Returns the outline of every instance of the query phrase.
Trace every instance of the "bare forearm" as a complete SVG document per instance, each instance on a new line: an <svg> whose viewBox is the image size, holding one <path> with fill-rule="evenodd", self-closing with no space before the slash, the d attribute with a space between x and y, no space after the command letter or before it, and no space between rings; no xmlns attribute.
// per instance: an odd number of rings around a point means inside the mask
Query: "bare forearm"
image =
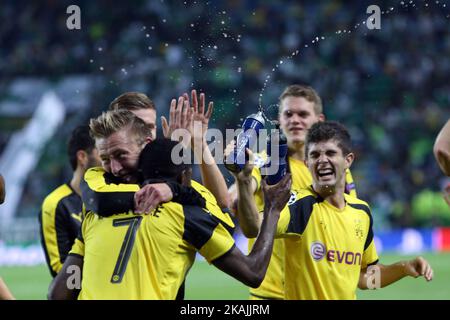
<svg viewBox="0 0 450 320"><path fill-rule="evenodd" d="M382 288L387 286L407 276L405 269L407 261L401 261L391 265L386 265L378 264L370 267L361 274L359 285L359 289L369 289L369 283L371 283L371 288L375 288L377 287ZM379 277L379 279L376 278Z"/></svg>
<svg viewBox="0 0 450 320"><path fill-rule="evenodd" d="M273 245L276 228L280 213L278 212L264 212L264 220L261 225L261 230L248 257L251 270L257 270L257 277L261 279L261 283L263 279L264 279L273 249ZM259 282L258 286L261 284Z"/></svg>
<svg viewBox="0 0 450 320"><path fill-rule="evenodd" d="M202 180L204 186L209 189L216 199L218 204L221 208L225 208L229 206L229 199L227 186L225 180L212 155L206 143L207 142L197 143L194 142L194 153L195 157L199 160ZM201 149L198 145L202 145Z"/></svg>
<svg viewBox="0 0 450 320"><path fill-rule="evenodd" d="M237 182L238 204L237 217L241 228L244 234L248 238L254 238L257 236L261 226L261 217L257 209L254 198L253 194L254 194L253 180L250 176L250 178L244 180L239 178Z"/></svg>
<svg viewBox="0 0 450 320"><path fill-rule="evenodd" d="M13 300L15 299L4 282L3 281L1 277L0 280L0 300Z"/></svg>
<svg viewBox="0 0 450 320"><path fill-rule="evenodd" d="M271 212L269 217L262 223L261 232L256 240L251 252L248 256L244 256L238 248L236 247L229 253L213 261L213 264L221 270L248 286L256 288L261 284L265 276L270 259L273 247L273 240L279 215L279 213Z"/></svg>
<svg viewBox="0 0 450 320"><path fill-rule="evenodd" d="M76 300L80 291L80 289L83 265L83 259L78 257L68 256L61 270L57 275L52 282L49 287L48 298L50 300Z"/></svg>

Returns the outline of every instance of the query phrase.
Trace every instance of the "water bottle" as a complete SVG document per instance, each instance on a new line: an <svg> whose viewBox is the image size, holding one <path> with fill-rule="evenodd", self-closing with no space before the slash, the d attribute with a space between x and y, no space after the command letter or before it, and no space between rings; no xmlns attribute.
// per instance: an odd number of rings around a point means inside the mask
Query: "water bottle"
<svg viewBox="0 0 450 320"><path fill-rule="evenodd" d="M254 144L258 139L259 131L263 129L265 125L265 121L261 110L255 114L249 115L244 121L242 125L242 132L238 135L234 151L227 160L224 166L229 170L233 172L238 172L242 170L244 166L247 159L245 152L246 148L252 148Z"/></svg>
<svg viewBox="0 0 450 320"><path fill-rule="evenodd" d="M278 129L275 134L271 134L268 140L267 150L268 158L267 162L263 168L262 172L266 177L266 181L268 185L273 185L279 182L286 174L288 169L287 158L288 149L287 140L285 136L279 128ZM272 155L272 146L278 147L278 154Z"/></svg>

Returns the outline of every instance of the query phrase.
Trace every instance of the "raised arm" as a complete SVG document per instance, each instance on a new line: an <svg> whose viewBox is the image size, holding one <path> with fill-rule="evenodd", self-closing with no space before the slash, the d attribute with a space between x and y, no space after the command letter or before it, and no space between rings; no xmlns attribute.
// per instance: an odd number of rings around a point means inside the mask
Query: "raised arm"
<svg viewBox="0 0 450 320"><path fill-rule="evenodd" d="M262 218L257 209L254 198L254 194L257 188L256 180L252 177L252 173L254 166L254 156L251 150L247 150L247 153L249 160L242 171L238 173L232 173L235 179L236 183L229 188L231 190L236 187L235 198L231 197L230 202L236 207L235 214L239 222L239 224L244 234L248 238L255 238L258 234L260 229ZM226 147L225 156L228 156L233 148L229 147L234 145L232 144ZM234 195L231 191L230 195ZM236 206L233 204L237 202Z"/></svg>
<svg viewBox="0 0 450 320"><path fill-rule="evenodd" d="M450 121L449 119L441 130L436 139L433 150L436 159L441 169L445 175L450 176Z"/></svg>
<svg viewBox="0 0 450 320"><path fill-rule="evenodd" d="M263 221L261 225L261 230L251 251L246 257L235 245L231 251L220 257L212 262L215 266L248 286L256 288L260 285L264 278L266 273L272 251L274 237L280 214L289 199L291 182L290 174L288 174L277 184L269 187L262 181L263 193L264 191L265 204L263 216Z"/></svg>
<svg viewBox="0 0 450 320"><path fill-rule="evenodd" d="M190 133L191 145L195 156L199 163L203 185L209 189L215 197L219 206L222 208L228 207L229 202L227 186L225 180L214 159L206 141L206 134L211 116L214 108L213 102L209 102L207 109L205 113L205 95L201 92L199 101L196 90L192 90L191 95L191 101L189 101L189 97L186 93L177 100L173 99L170 108L170 117L168 122L165 117L161 117L164 136L171 139L173 132L177 129L185 129Z"/></svg>
<svg viewBox="0 0 450 320"><path fill-rule="evenodd" d="M433 277L433 271L429 263L423 257L418 257L409 261L402 261L389 265L376 264L361 271L358 287L361 289L376 288L375 284L379 284L379 288L382 288L391 284L401 279L406 276L410 276L416 278L422 276L428 281L431 281ZM379 276L379 280L375 278Z"/></svg>

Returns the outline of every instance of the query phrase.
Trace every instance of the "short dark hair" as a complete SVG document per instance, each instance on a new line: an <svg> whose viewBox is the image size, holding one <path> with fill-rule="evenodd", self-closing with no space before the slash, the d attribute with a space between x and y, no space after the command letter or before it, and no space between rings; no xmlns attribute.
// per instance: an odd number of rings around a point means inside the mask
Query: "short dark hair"
<svg viewBox="0 0 450 320"><path fill-rule="evenodd" d="M166 138L158 138L147 144L141 152L139 159L138 166L141 175L142 183L159 181L175 181L179 182L181 175L185 169L190 168L190 165L186 164L184 161L178 164L175 163L171 157L173 149L180 143ZM180 157L183 157L187 152L185 148L181 148Z"/></svg>
<svg viewBox="0 0 450 320"><path fill-rule="evenodd" d="M116 98L111 102L109 106L109 110L119 110L123 109L131 111L132 110L147 109L156 110L154 103L148 96L143 93L137 92L126 92Z"/></svg>
<svg viewBox="0 0 450 320"><path fill-rule="evenodd" d="M95 147L95 143L94 139L90 135L89 125L80 125L73 130L70 137L68 142L67 149L70 164L73 170L75 170L77 166L77 153L80 149L90 154Z"/></svg>
<svg viewBox="0 0 450 320"><path fill-rule="evenodd" d="M305 156L308 158L309 144L321 142L330 140L334 140L338 142L338 146L342 151L345 156L351 152L352 152L352 144L350 135L348 131L345 126L338 122L334 121L325 121L323 122L318 122L311 126L311 127L308 131L306 138L305 151Z"/></svg>

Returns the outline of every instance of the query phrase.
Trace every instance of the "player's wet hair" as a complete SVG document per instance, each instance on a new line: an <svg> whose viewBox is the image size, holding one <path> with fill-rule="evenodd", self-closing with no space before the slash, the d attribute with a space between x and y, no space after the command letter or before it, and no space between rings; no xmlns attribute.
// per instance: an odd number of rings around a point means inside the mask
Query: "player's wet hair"
<svg viewBox="0 0 450 320"><path fill-rule="evenodd" d="M318 115L323 113L323 107L321 98L318 94L312 87L303 85L294 84L287 87L285 89L279 98L280 112L282 112L281 107L283 99L291 96L294 97L303 97L308 101L314 103L314 110L317 116Z"/></svg>
<svg viewBox="0 0 450 320"><path fill-rule="evenodd" d="M110 110L119 110L123 109L131 111L131 110L146 109L156 110L155 105L151 99L146 95L142 93L138 92L127 92L114 99L111 103L109 107Z"/></svg>
<svg viewBox="0 0 450 320"><path fill-rule="evenodd" d="M163 138L158 138L145 146L140 155L138 164L138 168L141 176L142 184L166 181L173 181L181 183L181 178L183 171L191 168L184 157L188 151L178 142Z"/></svg>
<svg viewBox="0 0 450 320"><path fill-rule="evenodd" d="M312 143L317 143L332 140L337 141L339 147L342 151L343 155L346 155L352 152L352 144L350 135L346 127L338 122L334 121L325 121L323 122L318 122L311 126L308 132L306 137L305 148L305 156L308 157L309 145Z"/></svg>
<svg viewBox="0 0 450 320"><path fill-rule="evenodd" d="M130 111L126 110L111 110L103 113L98 117L91 119L89 124L91 136L95 139L104 138L108 138L112 134L124 129L129 129L136 139L136 142L140 145L144 143L147 137L152 138L151 130L145 122Z"/></svg>
<svg viewBox="0 0 450 320"><path fill-rule="evenodd" d="M89 126L85 125L80 125L73 130L70 136L67 146L67 152L72 170L75 170L77 166L77 152L81 150L85 151L86 153L90 154L95 147L95 143L94 139L90 135Z"/></svg>

